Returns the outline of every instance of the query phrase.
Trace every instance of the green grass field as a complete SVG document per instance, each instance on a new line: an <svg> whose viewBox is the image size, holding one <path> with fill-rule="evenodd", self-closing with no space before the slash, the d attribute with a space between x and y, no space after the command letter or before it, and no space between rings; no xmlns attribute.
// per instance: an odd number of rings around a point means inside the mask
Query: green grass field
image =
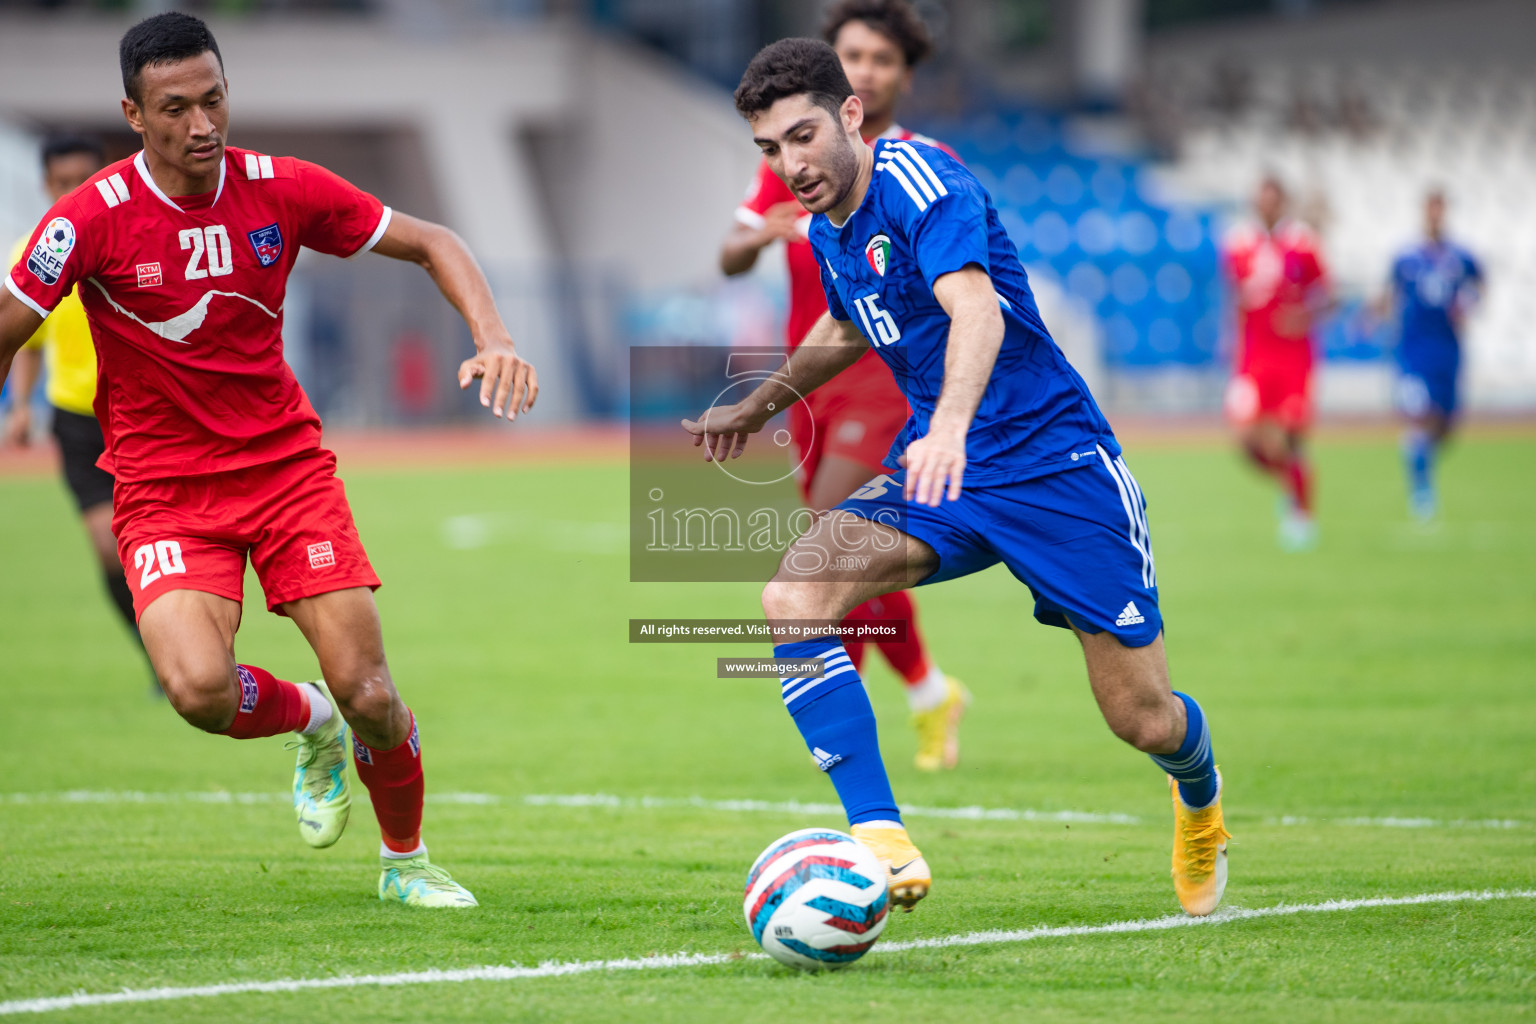
<svg viewBox="0 0 1536 1024"><path fill-rule="evenodd" d="M377 834L365 799L339 845L318 853L301 844L285 799L292 763L279 738L241 743L197 733L144 695L148 677L109 612L63 487L53 479L0 478L0 640L8 727L0 751L0 1001L115 991L694 953L753 953L739 910L745 868L770 839L803 825L842 825L835 813L722 809L711 800L831 802L831 785L811 768L771 680L716 681L713 658L765 649L625 643L630 616L751 617L758 593L751 584L629 585L624 540L626 477L622 465L345 472L358 521L386 588L379 593L392 669L421 723L429 794L484 794L481 802L429 802L425 832L433 853L480 897L477 912L410 913L375 900ZM1228 920L1192 927L875 952L843 973L803 976L764 960L498 980L217 995L48 1011L50 1020L795 1020L1496 1020L1536 1017L1536 614L1536 438L1468 440L1447 461L1443 525L1427 533L1408 526L1393 444L1347 439L1319 446L1322 547L1299 557L1275 550L1271 492L1219 447L1131 450L1130 460L1148 495L1175 684L1199 696L1212 719L1233 840L1227 907L1246 908L1474 890L1525 891L1525 896ZM1098 720L1072 637L1034 624L1026 591L999 569L922 593L922 623L942 664L975 692L960 771L935 778L916 773L899 686L883 665L869 674L898 797L911 805L1124 814L1122 823L912 815L908 823L936 871L936 891L915 913L892 918L884 942L1043 926L1094 926L1167 917L1178 910L1167 875L1170 816L1161 776ZM264 612L252 579L239 655L291 679L312 676L314 661L291 624ZM528 799L582 793L623 798L606 807Z"/></svg>

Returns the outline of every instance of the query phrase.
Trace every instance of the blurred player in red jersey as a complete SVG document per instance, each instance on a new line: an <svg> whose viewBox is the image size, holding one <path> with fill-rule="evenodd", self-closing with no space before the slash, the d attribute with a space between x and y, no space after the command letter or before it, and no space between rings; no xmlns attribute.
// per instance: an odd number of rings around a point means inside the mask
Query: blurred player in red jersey
<svg viewBox="0 0 1536 1024"><path fill-rule="evenodd" d="M1312 420L1312 377L1315 360L1314 323L1330 302L1328 278L1314 231L1285 216L1287 197L1281 182L1270 176L1261 182L1255 201L1257 223L1237 227L1227 239L1224 257L1236 298L1238 337L1234 374L1226 395L1226 411L1237 427L1242 448L1251 462L1280 481L1285 496L1280 525L1280 543L1288 550L1303 550L1316 544L1316 528L1312 513L1312 472L1305 453L1305 437Z"/></svg>
<svg viewBox="0 0 1536 1024"><path fill-rule="evenodd" d="M874 477L887 471L881 466L911 411L890 371L871 348L860 361L788 411L797 482L807 506L820 512L832 508ZM895 120L897 103L910 91L915 67L932 49L925 25L906 0L843 0L829 11L822 37L833 47L864 110L862 133L866 141L882 137L938 143L902 128ZM764 160L721 250L720 265L728 276L750 271L762 250L777 241L785 242L791 290L787 330L789 348L793 350L828 309L818 266L806 234L810 216ZM905 621L907 629L903 641L877 641L878 648L903 679L919 742L914 764L927 772L957 766L959 750L958 729L970 696L959 682L945 675L930 658L917 625L914 600L900 590L860 605L844 622ZM848 640L844 642L855 668L861 666L866 644Z"/></svg>
<svg viewBox="0 0 1536 1024"><path fill-rule="evenodd" d="M368 789L382 833L379 899L412 906L474 907L474 897L429 859L420 835L424 787L417 724L396 690L386 663L372 589L380 585L359 539L331 451L321 448L320 422L283 358L280 332L286 284L300 245L348 258L370 250L422 265L469 324L477 353L458 369L461 388L481 378L481 403L510 418L532 407L538 389L533 368L517 356L478 265L453 232L393 211L337 176L304 161L227 148L228 86L216 42L198 18L168 12L136 24L120 41L124 115L145 146L136 157L107 166L53 206L0 291L0 375L44 319L77 284L100 358L95 409L107 442L101 465L116 475L113 524L147 653L175 710L196 728L240 739L296 732L295 804L301 836L315 848L336 842L350 812L345 724L350 726L357 773ZM257 571L270 610L293 619L317 655L324 681L294 684L234 658L247 556Z"/></svg>

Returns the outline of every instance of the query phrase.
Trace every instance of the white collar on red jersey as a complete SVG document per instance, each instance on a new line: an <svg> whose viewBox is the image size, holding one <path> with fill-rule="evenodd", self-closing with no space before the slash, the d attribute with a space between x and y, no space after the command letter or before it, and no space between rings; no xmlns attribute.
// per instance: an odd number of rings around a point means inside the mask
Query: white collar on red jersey
<svg viewBox="0 0 1536 1024"><path fill-rule="evenodd" d="M134 165L144 183L159 199L179 212L183 212L181 207L165 194L154 181L148 169L143 149L134 157ZM218 184L213 202L210 206L217 204L224 188L227 165L227 150L225 158L221 159Z"/></svg>

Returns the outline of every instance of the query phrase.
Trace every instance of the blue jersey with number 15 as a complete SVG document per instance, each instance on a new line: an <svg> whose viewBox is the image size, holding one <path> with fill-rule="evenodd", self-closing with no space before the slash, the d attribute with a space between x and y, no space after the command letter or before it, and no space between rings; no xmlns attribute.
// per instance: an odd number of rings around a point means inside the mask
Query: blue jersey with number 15
<svg viewBox="0 0 1536 1024"><path fill-rule="evenodd" d="M1023 268L984 188L956 158L919 142L882 139L874 144L874 168L867 195L841 229L822 214L813 218L810 233L830 311L837 320L852 320L892 371L914 412L887 458L891 466L909 443L926 435L943 384L950 319L932 293L935 279L975 263L990 275L1006 325L1004 341L967 437L966 483L982 485L1021 481L1098 458L1096 445L1117 456L1121 451L1088 389L1045 329Z"/></svg>

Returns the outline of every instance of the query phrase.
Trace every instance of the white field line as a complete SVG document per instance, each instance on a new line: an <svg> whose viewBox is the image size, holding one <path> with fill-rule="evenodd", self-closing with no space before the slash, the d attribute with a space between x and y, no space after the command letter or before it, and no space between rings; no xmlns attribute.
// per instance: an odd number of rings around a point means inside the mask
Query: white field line
<svg viewBox="0 0 1536 1024"><path fill-rule="evenodd" d="M479 793L428 793L426 802L438 804L490 806L520 803L527 806L577 808L640 809L687 809L719 812L841 816L841 808L837 804L816 802L660 797L628 797L606 794L532 794L516 797ZM0 803L25 804L153 804L190 803L247 805L290 802L289 794L273 792L163 792L72 790L56 792L0 794ZM974 806L944 807L902 805L904 816L964 820L1136 825L1149 823L1138 816L1113 812L1059 811ZM1330 824L1339 826L1414 829L1454 828L1511 830L1530 827L1532 822L1520 819L1441 819L1397 816L1325 818L1298 816L1264 818L1263 825L1287 827ZM1163 824L1161 817L1152 824Z"/></svg>
<svg viewBox="0 0 1536 1024"><path fill-rule="evenodd" d="M766 813L843 816L841 806L833 803L775 802L755 800L711 800L699 797L680 798L624 797L602 794L543 795L532 794L523 797L522 802L530 806L597 807L620 809L695 809L725 812ZM1133 815L1076 811L1043 811L1030 809L990 808L975 806L949 808L901 805L903 816L956 819L1139 825L1141 819Z"/></svg>
<svg viewBox="0 0 1536 1024"><path fill-rule="evenodd" d="M0 1015L39 1013L92 1006L152 1002L253 993L285 993L324 989L485 981L512 981L608 972L662 970L726 964L738 960L763 960L765 954L680 954L640 958L544 963L534 967L492 966L458 969L228 983L189 987L172 987L27 999L0 1002ZM930 949L1029 942L1041 939L1165 931L1182 928L1213 926L1252 919L1389 907L1536 898L1536 890L1486 890L1419 894L1414 896L1343 899L1307 904L1284 904L1261 908L1224 908L1208 918L1196 918L1180 915L1087 926L1040 926L1028 929L987 931L879 944L872 952L878 954Z"/></svg>

